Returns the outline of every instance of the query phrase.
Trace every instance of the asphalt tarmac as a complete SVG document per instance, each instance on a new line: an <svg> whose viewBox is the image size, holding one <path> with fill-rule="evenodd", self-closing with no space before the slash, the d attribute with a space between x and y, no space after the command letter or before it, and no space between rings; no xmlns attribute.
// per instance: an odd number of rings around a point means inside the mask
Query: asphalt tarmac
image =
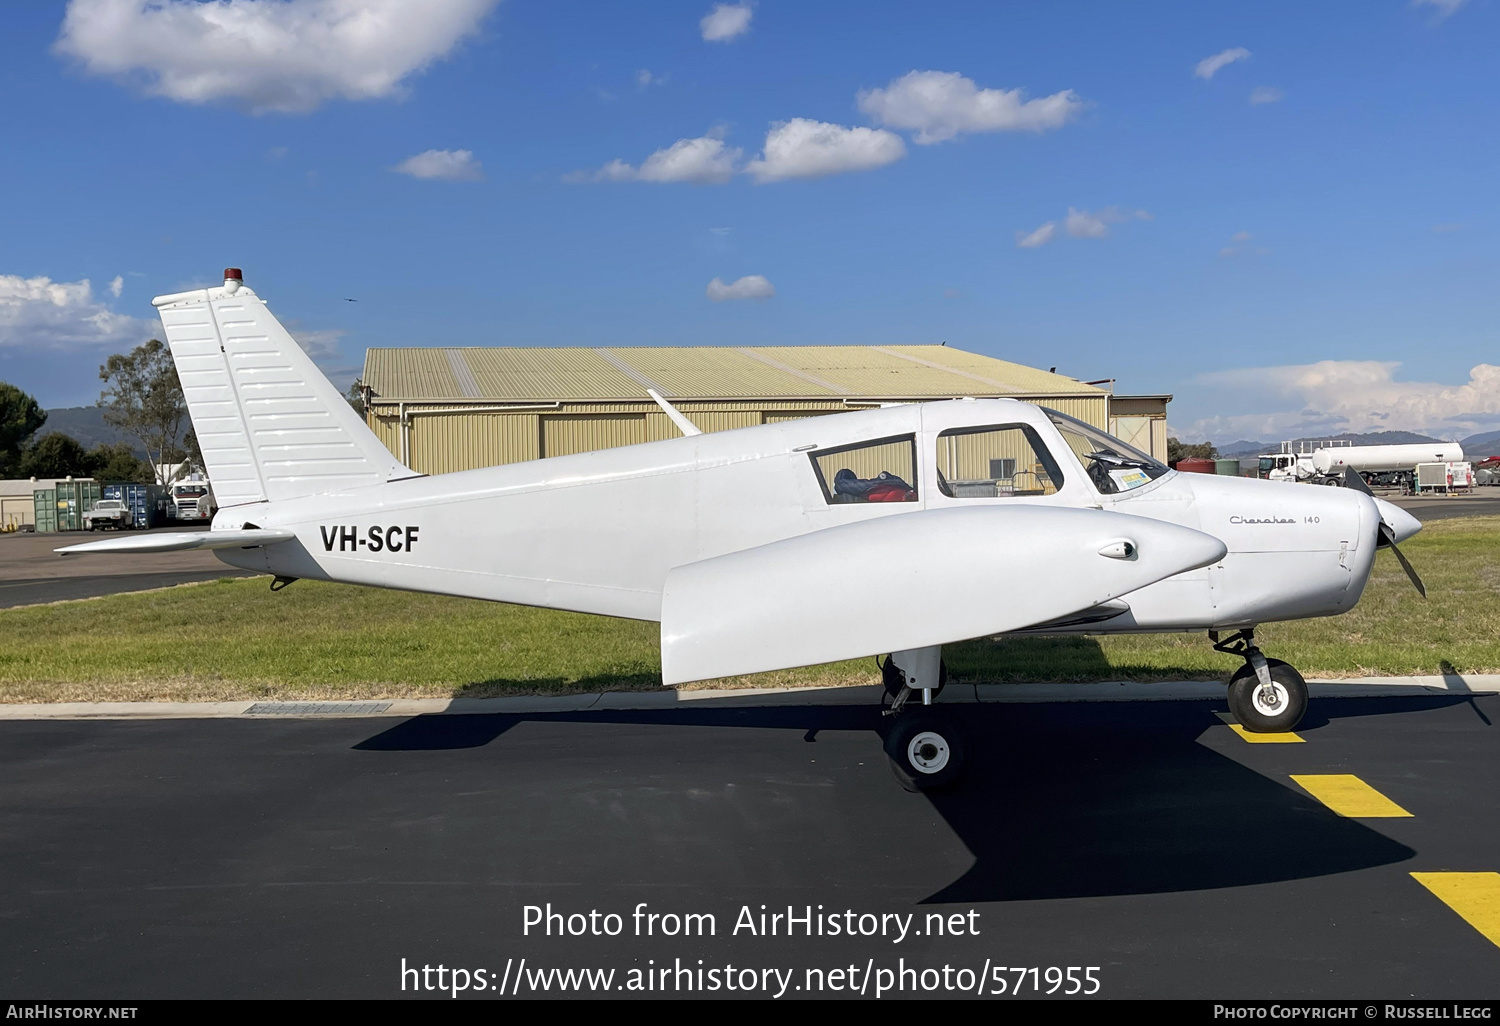
<svg viewBox="0 0 1500 1026"><path fill-rule="evenodd" d="M1402 507L1423 522L1459 517L1489 515L1500 515L1500 487L1485 486L1476 488L1470 493L1452 495L1429 495L1407 496L1380 493L1382 497Z"/></svg>
<svg viewBox="0 0 1500 1026"><path fill-rule="evenodd" d="M614 977L574 981L568 993L663 996L851 996L957 997L956 986L1024 993L1094 989L1100 997L1287 998L1500 998L1500 948L1413 878L1413 871L1500 871L1500 697L1314 700L1297 744L1249 744L1219 720L1220 701L958 706L972 741L968 776L950 793L909 795L896 785L881 753L874 710L808 707L513 716L155 721L7 721L0 732L0 994L30 998L395 997L448 995L461 968L471 998L534 997L563 988L551 970L614 970ZM1401 818L1344 818L1311 796L1290 774L1353 774L1412 814ZM812 909L814 937L759 915ZM682 935L688 913L713 916L713 936Z"/></svg>
<svg viewBox="0 0 1500 1026"><path fill-rule="evenodd" d="M250 572L221 563L211 551L192 551L154 554L108 554L64 557L54 553L54 548L115 537L111 532L84 532L46 533L18 532L0 535L0 608L28 605L168 587L184 583L207 581L225 577L254 576ZM208 530L206 526L177 526L160 530L173 531Z"/></svg>

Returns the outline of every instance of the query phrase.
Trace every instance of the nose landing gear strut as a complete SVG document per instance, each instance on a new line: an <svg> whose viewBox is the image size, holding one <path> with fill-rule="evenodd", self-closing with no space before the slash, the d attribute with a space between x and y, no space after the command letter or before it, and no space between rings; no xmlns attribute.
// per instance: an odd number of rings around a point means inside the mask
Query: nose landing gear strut
<svg viewBox="0 0 1500 1026"><path fill-rule="evenodd" d="M1228 688L1228 700L1232 714L1245 730L1256 733L1283 733L1293 730L1305 714L1308 698L1306 682L1295 668L1280 660L1267 658L1255 644L1253 628L1245 628L1221 640L1217 631L1210 631L1209 636L1215 650L1243 657L1246 663L1231 678Z"/></svg>

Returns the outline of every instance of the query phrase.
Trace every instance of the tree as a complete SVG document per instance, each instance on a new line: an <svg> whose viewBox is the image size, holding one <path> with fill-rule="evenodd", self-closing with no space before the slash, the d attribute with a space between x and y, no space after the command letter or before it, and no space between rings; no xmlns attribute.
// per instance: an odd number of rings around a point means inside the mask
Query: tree
<svg viewBox="0 0 1500 1026"><path fill-rule="evenodd" d="M118 443L113 445L101 444L87 454L90 467L90 475L102 482L150 483L155 479L153 468L138 458L127 443Z"/></svg>
<svg viewBox="0 0 1500 1026"><path fill-rule="evenodd" d="M51 478L80 477L91 477L93 467L89 455L82 445L70 436L59 432L52 432L45 435L27 449L20 462L20 475L24 477Z"/></svg>
<svg viewBox="0 0 1500 1026"><path fill-rule="evenodd" d="M15 386L0 381L0 479L19 472L19 466L29 439L45 423L46 415L34 398Z"/></svg>
<svg viewBox="0 0 1500 1026"><path fill-rule="evenodd" d="M345 399L358 415L364 418L367 413L367 404L364 383L357 378L345 393Z"/></svg>
<svg viewBox="0 0 1500 1026"><path fill-rule="evenodd" d="M1168 442L1168 464L1174 464L1182 459L1194 457L1210 459L1218 459L1218 451L1212 443L1184 443L1174 437L1169 437Z"/></svg>
<svg viewBox="0 0 1500 1026"><path fill-rule="evenodd" d="M100 377L106 384L99 401L105 420L135 438L146 454L158 483L167 484L161 477L161 464L187 459L197 454L197 443L188 427L188 412L181 384L168 345L152 338L126 354L113 354L100 370Z"/></svg>

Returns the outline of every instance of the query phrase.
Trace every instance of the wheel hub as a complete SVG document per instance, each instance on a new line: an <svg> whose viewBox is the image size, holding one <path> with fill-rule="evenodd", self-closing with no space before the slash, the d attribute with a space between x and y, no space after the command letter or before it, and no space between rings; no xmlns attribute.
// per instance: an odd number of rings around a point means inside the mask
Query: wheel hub
<svg viewBox="0 0 1500 1026"><path fill-rule="evenodd" d="M931 731L923 731L912 738L907 747L908 762L916 770L925 774L934 774L940 772L948 764L951 754L947 741L938 733Z"/></svg>
<svg viewBox="0 0 1500 1026"><path fill-rule="evenodd" d="M1284 710L1289 700L1289 694L1285 686L1276 681L1269 686L1263 685L1254 690L1252 700L1256 711L1267 716L1275 716Z"/></svg>

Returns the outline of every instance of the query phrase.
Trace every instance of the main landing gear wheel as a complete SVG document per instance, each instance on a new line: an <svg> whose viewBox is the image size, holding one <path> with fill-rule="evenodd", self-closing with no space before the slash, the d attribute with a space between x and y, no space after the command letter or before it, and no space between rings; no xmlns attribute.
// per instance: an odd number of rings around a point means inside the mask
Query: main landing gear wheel
<svg viewBox="0 0 1500 1026"><path fill-rule="evenodd" d="M930 790L946 786L958 778L964 761L965 746L955 718L927 707L903 713L892 723L884 745L893 773L904 788L913 792Z"/></svg>
<svg viewBox="0 0 1500 1026"><path fill-rule="evenodd" d="M1240 725L1247 731L1257 733L1283 733L1293 730L1306 712L1308 697L1307 685L1297 669L1280 660L1267 658L1266 663L1272 683L1270 688L1263 687L1251 665L1242 666L1232 677L1228 689L1228 700L1231 711Z"/></svg>

